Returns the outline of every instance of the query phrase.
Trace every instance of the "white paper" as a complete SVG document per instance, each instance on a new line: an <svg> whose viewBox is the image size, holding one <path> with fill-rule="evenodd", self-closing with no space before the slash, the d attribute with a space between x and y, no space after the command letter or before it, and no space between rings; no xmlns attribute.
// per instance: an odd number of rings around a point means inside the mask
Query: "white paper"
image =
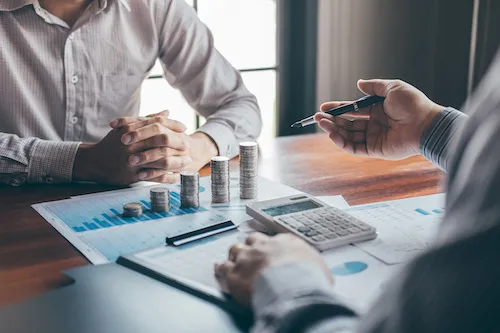
<svg viewBox="0 0 500 333"><path fill-rule="evenodd" d="M319 200L331 206L341 209L349 208L350 206L347 202L342 195L337 195L333 196L321 196L315 197Z"/></svg>
<svg viewBox="0 0 500 333"><path fill-rule="evenodd" d="M268 200L302 193L297 190L281 184L259 177L259 197L254 200L240 200L239 195L238 176L233 174L231 178L231 203L222 205L211 205L210 181L209 177L200 178L200 206L199 210L185 209L179 209L179 185L167 185L171 192L171 202L175 204L170 212L159 214L148 212L133 221L121 218L122 205L128 202L142 202L147 207L149 203L149 191L151 184L142 184L136 187L75 197L71 199L33 205L34 209L38 212L57 230L94 264L99 264L113 262L121 255L132 253L164 245L166 236L172 231L172 227L180 223L186 228L199 226L202 220L208 223L220 219L221 215L238 225L250 219L245 210L245 205L256 200Z"/></svg>
<svg viewBox="0 0 500 333"><path fill-rule="evenodd" d="M322 253L328 267L334 276L334 291L358 310L362 312L370 308L382 291L382 287L394 274L399 269L399 265L386 265L386 264L354 246L347 246L341 248L330 250Z"/></svg>
<svg viewBox="0 0 500 333"><path fill-rule="evenodd" d="M441 221L444 214L444 194L426 196L357 206L346 209L346 211L373 226L377 229L378 235L376 239L355 244L360 248L388 264L394 264L406 262L410 259L428 248L434 241Z"/></svg>

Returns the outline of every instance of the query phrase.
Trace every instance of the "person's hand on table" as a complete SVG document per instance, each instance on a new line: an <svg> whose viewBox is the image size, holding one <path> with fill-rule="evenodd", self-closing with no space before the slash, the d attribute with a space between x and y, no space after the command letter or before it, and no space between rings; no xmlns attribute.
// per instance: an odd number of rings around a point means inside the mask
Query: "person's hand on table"
<svg viewBox="0 0 500 333"><path fill-rule="evenodd" d="M350 102L332 102L324 103L321 107L321 111L315 115L315 119L323 130L329 134L331 140L338 146L350 154L388 159L403 159L420 153L419 147L421 138L425 129L429 126L431 121L445 108L433 102L420 91L407 83L399 80L358 80L358 87L364 94L382 96L386 97L385 102L358 112L335 117L322 112Z"/></svg>
<svg viewBox="0 0 500 333"><path fill-rule="evenodd" d="M230 293L240 303L247 306L251 306L251 299L255 282L267 268L278 266L289 263L298 262L307 262L316 264L322 268L325 273L326 278L333 284L333 278L319 252L301 239L291 234L281 234L272 237L259 233L254 233L247 238L244 244L236 244L231 247L227 262L214 265L215 275L223 291Z"/></svg>
<svg viewBox="0 0 500 333"><path fill-rule="evenodd" d="M90 180L104 183L126 185L142 180L170 183L177 181L179 172L185 170L198 170L206 164L212 156L217 155L217 148L208 136L202 133L196 133L190 136L185 134L186 127L182 123L168 118L168 111L144 117L131 117L118 119L110 123L113 129L101 142L91 145L81 145L76 157L73 175L75 180Z"/></svg>

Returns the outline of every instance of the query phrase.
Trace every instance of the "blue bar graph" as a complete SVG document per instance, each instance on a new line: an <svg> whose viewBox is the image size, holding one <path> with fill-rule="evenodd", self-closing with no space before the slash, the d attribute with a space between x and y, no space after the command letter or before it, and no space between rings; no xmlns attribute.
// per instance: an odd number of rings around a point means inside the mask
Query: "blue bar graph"
<svg viewBox="0 0 500 333"><path fill-rule="evenodd" d="M178 192L170 191L170 201L171 207L170 211L158 213L151 211L151 205L149 199L149 192L139 191L128 196L118 195L112 195L99 199L92 198L79 200L68 204L64 202L59 203L55 203L50 207L54 214L76 233L81 233L130 224L141 223L171 217L207 211L207 209L202 207L196 208L181 208L180 194ZM143 215L135 217L122 217L122 206L128 202L140 202L144 208Z"/></svg>
<svg viewBox="0 0 500 333"><path fill-rule="evenodd" d="M420 208L418 208L414 210L416 211L416 212L426 216L431 215L430 213Z"/></svg>
<svg viewBox="0 0 500 333"><path fill-rule="evenodd" d="M432 211L436 214L442 214L443 212L443 211L439 209L435 209Z"/></svg>

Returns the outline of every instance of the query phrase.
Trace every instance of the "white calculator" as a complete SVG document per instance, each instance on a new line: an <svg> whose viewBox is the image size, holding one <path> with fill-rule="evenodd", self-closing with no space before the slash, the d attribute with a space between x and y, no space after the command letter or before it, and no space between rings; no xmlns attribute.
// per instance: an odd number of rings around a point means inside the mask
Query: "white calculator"
<svg viewBox="0 0 500 333"><path fill-rule="evenodd" d="M339 209L328 205L313 197L306 194L302 194L266 201L253 203L246 206L246 213L272 230L276 232L290 232L302 238L316 248L321 251L354 243L368 240L376 238L377 233L375 228L367 224Z"/></svg>

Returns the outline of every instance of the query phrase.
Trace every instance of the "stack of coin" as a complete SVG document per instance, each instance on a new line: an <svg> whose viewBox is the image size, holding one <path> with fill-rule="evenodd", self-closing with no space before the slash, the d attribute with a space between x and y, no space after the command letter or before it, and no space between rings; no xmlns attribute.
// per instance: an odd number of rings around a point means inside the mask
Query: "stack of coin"
<svg viewBox="0 0 500 333"><path fill-rule="evenodd" d="M230 201L230 182L229 161L228 157L221 156L217 156L212 158L211 163L211 179L212 201L214 203L226 203Z"/></svg>
<svg viewBox="0 0 500 333"><path fill-rule="evenodd" d="M180 190L181 198L181 207L186 208L195 208L199 207L199 172L193 172L185 171L180 173L181 181L181 192Z"/></svg>
<svg viewBox="0 0 500 333"><path fill-rule="evenodd" d="M258 194L258 144L255 142L241 142L239 146L240 150L240 199L255 199Z"/></svg>
<svg viewBox="0 0 500 333"><path fill-rule="evenodd" d="M170 210L170 197L168 188L164 187L155 187L150 189L151 211L154 212L166 212Z"/></svg>
<svg viewBox="0 0 500 333"><path fill-rule="evenodd" d="M123 217L138 217L142 215L143 213L143 208L142 204L135 202L131 202L126 204L123 206Z"/></svg>

